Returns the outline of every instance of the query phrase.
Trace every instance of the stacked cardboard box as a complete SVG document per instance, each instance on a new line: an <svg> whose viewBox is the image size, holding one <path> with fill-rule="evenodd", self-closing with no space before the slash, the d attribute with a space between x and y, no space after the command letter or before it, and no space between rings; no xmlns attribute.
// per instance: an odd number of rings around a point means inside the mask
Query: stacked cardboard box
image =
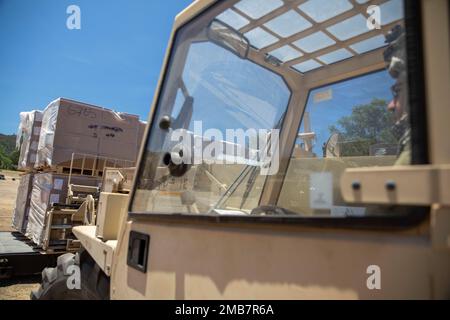
<svg viewBox="0 0 450 320"><path fill-rule="evenodd" d="M15 229L24 234L27 228L28 220L30 205L30 196L33 184L34 173L27 173L21 177L20 183L18 189L17 195L16 202L13 214L13 220L12 224Z"/></svg>
<svg viewBox="0 0 450 320"><path fill-rule="evenodd" d="M44 111L40 138L38 148L37 167L70 167L73 153L76 157L73 164L75 168L95 166L94 158L100 159L105 158L119 160L114 164L119 167L129 167L134 165L136 160L141 141L141 123L138 116L124 113L118 113L111 110L62 98L59 98L51 103ZM89 155L87 161L83 155Z"/></svg>
<svg viewBox="0 0 450 320"><path fill-rule="evenodd" d="M20 113L20 120L19 131L17 135L17 140L16 145L20 152L18 166L18 170L29 170L34 168L36 160L43 114L42 111L33 110L33 111Z"/></svg>
<svg viewBox="0 0 450 320"><path fill-rule="evenodd" d="M18 170L31 171L34 167L37 155L37 149L39 141L43 112L36 110L26 112L21 112L19 128L17 135L16 146L20 153L19 152ZM25 233L28 220L30 197L33 181L34 174L30 172L22 175L18 189L16 203L13 212L12 226L21 233Z"/></svg>
<svg viewBox="0 0 450 320"><path fill-rule="evenodd" d="M118 113L108 109L66 99L60 98L49 104L43 112L39 111L22 112L17 144L21 149L18 167L28 173L23 175L19 186L13 218L13 227L26 235L37 245L42 245L46 228L46 218L52 208L53 203L66 203L67 194L69 185L69 175L60 173L69 168L75 169L70 178L70 184L90 186L100 186L104 167L129 167L135 165L144 134L146 123L139 120L139 116L123 113Z"/></svg>

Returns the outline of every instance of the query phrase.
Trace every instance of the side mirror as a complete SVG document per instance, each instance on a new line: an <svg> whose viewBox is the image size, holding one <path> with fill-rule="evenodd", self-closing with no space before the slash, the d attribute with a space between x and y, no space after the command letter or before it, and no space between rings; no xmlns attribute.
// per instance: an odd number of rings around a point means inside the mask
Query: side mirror
<svg viewBox="0 0 450 320"><path fill-rule="evenodd" d="M236 30L224 23L220 21L215 19L210 24L207 29L207 36L210 41L237 55L239 57L243 59L247 58L250 46L249 40L243 35Z"/></svg>

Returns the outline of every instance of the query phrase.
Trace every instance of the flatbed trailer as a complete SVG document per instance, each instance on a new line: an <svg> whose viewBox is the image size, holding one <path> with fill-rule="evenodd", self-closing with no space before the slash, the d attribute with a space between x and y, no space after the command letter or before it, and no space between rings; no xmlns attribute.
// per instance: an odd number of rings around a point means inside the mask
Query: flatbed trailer
<svg viewBox="0 0 450 320"><path fill-rule="evenodd" d="M48 267L55 266L57 261L57 257L66 252L59 252L49 253L32 243L33 242L19 232L0 232L0 280L20 276L26 276L40 274L44 268Z"/></svg>
<svg viewBox="0 0 450 320"><path fill-rule="evenodd" d="M69 188L67 198L64 203L53 203L51 208L48 212L48 217L49 230L45 240L41 247L37 245L22 233L15 231L0 231L0 280L21 276L40 274L45 268L56 266L58 256L69 252L73 253L79 250L79 241L74 238L68 236L73 226L83 225L87 216L91 219L95 219L95 211L99 189L94 186L73 184L74 166L75 159L82 159L82 166L78 175L100 177L107 168L106 164L111 163L115 166L120 163L134 165L131 161L84 154L73 153L69 168L58 167L48 171L41 171L51 173L58 172L62 174L65 168L69 176L67 184ZM65 230L63 237L52 235L51 230ZM93 168L86 168L85 163L89 162L88 159L93 159ZM103 167L96 165L102 163Z"/></svg>
<svg viewBox="0 0 450 320"><path fill-rule="evenodd" d="M64 240L52 239L51 233L47 235L48 241L42 246L38 246L31 240L20 232L15 231L11 232L0 232L0 279L38 274L47 267L55 266L57 261L57 257L65 253L69 252L78 251L78 245L68 245L68 239ZM78 204L53 204L52 208L49 212L49 216L53 218L49 219L50 231L57 229L71 230L75 221L72 221L74 214L75 216L82 205ZM68 220L67 224L61 224L61 219L56 219L54 215L61 214L61 210L66 210L63 212L64 220ZM64 246L51 244L51 242L63 242ZM70 187L89 188L85 186L75 186ZM65 216L73 216L70 218Z"/></svg>

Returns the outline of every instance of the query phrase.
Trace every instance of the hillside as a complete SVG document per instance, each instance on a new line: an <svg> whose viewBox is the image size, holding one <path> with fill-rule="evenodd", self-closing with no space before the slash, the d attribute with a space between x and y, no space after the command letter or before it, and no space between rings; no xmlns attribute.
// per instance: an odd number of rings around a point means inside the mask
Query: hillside
<svg viewBox="0 0 450 320"><path fill-rule="evenodd" d="M18 151L15 150L16 136L14 135L6 135L0 134L0 169L15 169L18 161Z"/></svg>

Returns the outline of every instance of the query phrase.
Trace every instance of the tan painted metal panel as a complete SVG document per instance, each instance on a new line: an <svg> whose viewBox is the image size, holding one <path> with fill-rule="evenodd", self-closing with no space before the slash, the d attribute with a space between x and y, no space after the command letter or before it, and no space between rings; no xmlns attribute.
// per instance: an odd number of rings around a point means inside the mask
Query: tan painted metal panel
<svg viewBox="0 0 450 320"><path fill-rule="evenodd" d="M127 225L124 239L119 244L113 279L112 298L117 299L311 299L324 299L441 298L450 297L449 287L450 257L446 252L435 253L431 250L427 237L422 236L381 233L336 232L304 230L282 232L275 227L271 230L265 229L248 229L241 227L224 228L217 225L195 226L132 222ZM146 274L127 267L126 262L126 248L128 241L128 234L131 229L151 235L149 266ZM370 291L366 285L368 276L366 272L369 265L379 265L382 272L382 290Z"/></svg>
<svg viewBox="0 0 450 320"><path fill-rule="evenodd" d="M450 114L450 50L449 3L447 0L422 0L424 24L423 23L424 40L425 72L426 80L428 125L429 133L430 155L432 163L439 164L450 163L450 149L448 139L450 135L450 128L449 124Z"/></svg>

